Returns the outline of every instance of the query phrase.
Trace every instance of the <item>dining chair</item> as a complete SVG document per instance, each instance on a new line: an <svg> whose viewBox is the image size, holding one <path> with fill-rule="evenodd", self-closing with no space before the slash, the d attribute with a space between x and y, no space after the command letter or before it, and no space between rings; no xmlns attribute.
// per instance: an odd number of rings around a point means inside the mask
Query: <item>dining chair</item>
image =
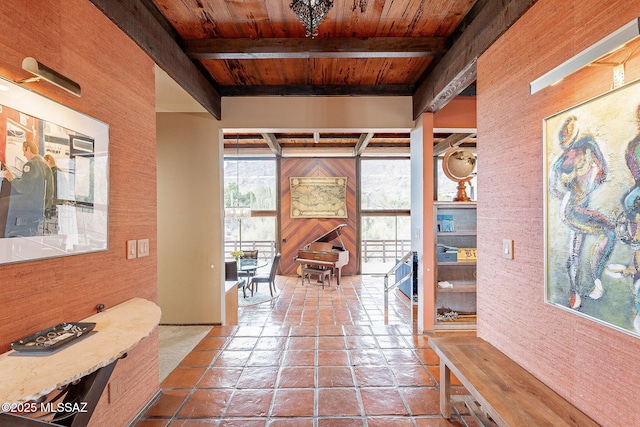
<svg viewBox="0 0 640 427"><path fill-rule="evenodd" d="M232 281L234 280L238 282L238 287L243 289L243 297L246 298L246 284L247 284L246 280L239 278L237 266L237 261L225 261L225 281Z"/></svg>
<svg viewBox="0 0 640 427"><path fill-rule="evenodd" d="M243 254L240 258L243 259L257 259L258 257L258 250L242 250Z"/></svg>
<svg viewBox="0 0 640 427"><path fill-rule="evenodd" d="M274 293L276 289L275 284L275 279L278 266L281 256L280 252L274 256L269 274L257 274L251 277L249 284L251 291L252 297L256 291L257 292L259 282L260 283L268 283L271 296L273 297Z"/></svg>
<svg viewBox="0 0 640 427"><path fill-rule="evenodd" d="M241 250L243 254L240 257L241 260L251 259L256 260L258 259L258 250ZM250 279L254 274L255 276L256 271L254 268L253 270L241 271L238 272L239 276L242 277L246 277L247 285L250 281Z"/></svg>

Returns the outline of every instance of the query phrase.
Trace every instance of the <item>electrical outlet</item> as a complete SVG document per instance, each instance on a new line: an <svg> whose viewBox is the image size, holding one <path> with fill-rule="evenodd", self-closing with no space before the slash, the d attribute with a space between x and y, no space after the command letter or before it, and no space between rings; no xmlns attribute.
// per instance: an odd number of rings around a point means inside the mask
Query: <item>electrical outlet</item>
<svg viewBox="0 0 640 427"><path fill-rule="evenodd" d="M135 240L128 240L126 245L127 251L127 259L135 259L137 256L137 241Z"/></svg>
<svg viewBox="0 0 640 427"><path fill-rule="evenodd" d="M138 250L137 254L138 258L143 257L149 256L149 239L141 239L137 241L137 246Z"/></svg>

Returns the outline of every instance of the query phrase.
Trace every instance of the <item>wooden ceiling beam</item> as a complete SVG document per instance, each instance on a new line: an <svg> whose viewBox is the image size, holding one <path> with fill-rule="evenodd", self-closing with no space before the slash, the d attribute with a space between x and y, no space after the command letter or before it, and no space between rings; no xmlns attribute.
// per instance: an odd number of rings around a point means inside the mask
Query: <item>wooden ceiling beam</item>
<svg viewBox="0 0 640 427"><path fill-rule="evenodd" d="M413 96L413 118L417 119L422 113L429 112L434 113L438 111L472 82L476 80L476 64L477 58L529 9L538 0L488 0L484 6L464 30L449 50L434 67L426 78L418 87Z"/></svg>
<svg viewBox="0 0 640 427"><path fill-rule="evenodd" d="M318 58L410 58L445 55L450 46L449 38L443 37L379 37L357 38L270 38L252 39L248 38L202 39L185 40L185 51L191 59L208 59L237 60L258 59L295 59Z"/></svg>
<svg viewBox="0 0 640 427"><path fill-rule="evenodd" d="M281 157L282 155L282 148L277 139L274 133L262 133L262 136L272 151L277 157Z"/></svg>
<svg viewBox="0 0 640 427"><path fill-rule="evenodd" d="M214 86L214 82L204 74L200 70L183 51L176 40L175 35L169 31L170 26L162 24L162 16L150 0L90 0L93 4L140 47L161 68L204 108L217 119L221 120L221 96Z"/></svg>
<svg viewBox="0 0 640 427"><path fill-rule="evenodd" d="M366 148L373 137L375 133L367 133L361 135L354 149L354 156L358 156L362 154Z"/></svg>
<svg viewBox="0 0 640 427"><path fill-rule="evenodd" d="M326 96L411 96L413 93L413 86L409 85L261 85L259 86L221 86L219 89L221 96Z"/></svg>
<svg viewBox="0 0 640 427"><path fill-rule="evenodd" d="M474 136L475 134L466 133L464 134L458 133L454 133L440 142L434 147L433 152L433 156L437 156L445 152L451 148L460 145L469 138Z"/></svg>

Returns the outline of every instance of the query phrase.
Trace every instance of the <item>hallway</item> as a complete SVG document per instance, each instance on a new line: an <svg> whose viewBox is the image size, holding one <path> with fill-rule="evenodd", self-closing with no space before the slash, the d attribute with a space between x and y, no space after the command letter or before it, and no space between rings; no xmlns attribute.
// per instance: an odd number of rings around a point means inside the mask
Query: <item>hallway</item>
<svg viewBox="0 0 640 427"><path fill-rule="evenodd" d="M409 303L403 295L390 294L389 325L384 322L382 277L364 276L343 276L341 288L323 288L315 285L302 286L296 277L278 276L277 286L281 293L274 302L240 308L238 327L215 326L161 384L162 395L135 426L142 427L253 426L330 427L434 427L475 425L470 415L449 422L440 416L437 383L439 375L438 359L427 343L428 336L413 334L409 324Z"/></svg>

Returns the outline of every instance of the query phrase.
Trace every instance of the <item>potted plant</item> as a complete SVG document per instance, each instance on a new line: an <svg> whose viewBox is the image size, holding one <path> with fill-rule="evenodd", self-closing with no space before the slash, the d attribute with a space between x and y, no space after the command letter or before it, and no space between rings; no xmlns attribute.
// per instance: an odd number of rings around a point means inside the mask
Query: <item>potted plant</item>
<svg viewBox="0 0 640 427"><path fill-rule="evenodd" d="M243 251L231 251L230 253L232 257L237 261L235 262L239 262L240 257L244 255Z"/></svg>

